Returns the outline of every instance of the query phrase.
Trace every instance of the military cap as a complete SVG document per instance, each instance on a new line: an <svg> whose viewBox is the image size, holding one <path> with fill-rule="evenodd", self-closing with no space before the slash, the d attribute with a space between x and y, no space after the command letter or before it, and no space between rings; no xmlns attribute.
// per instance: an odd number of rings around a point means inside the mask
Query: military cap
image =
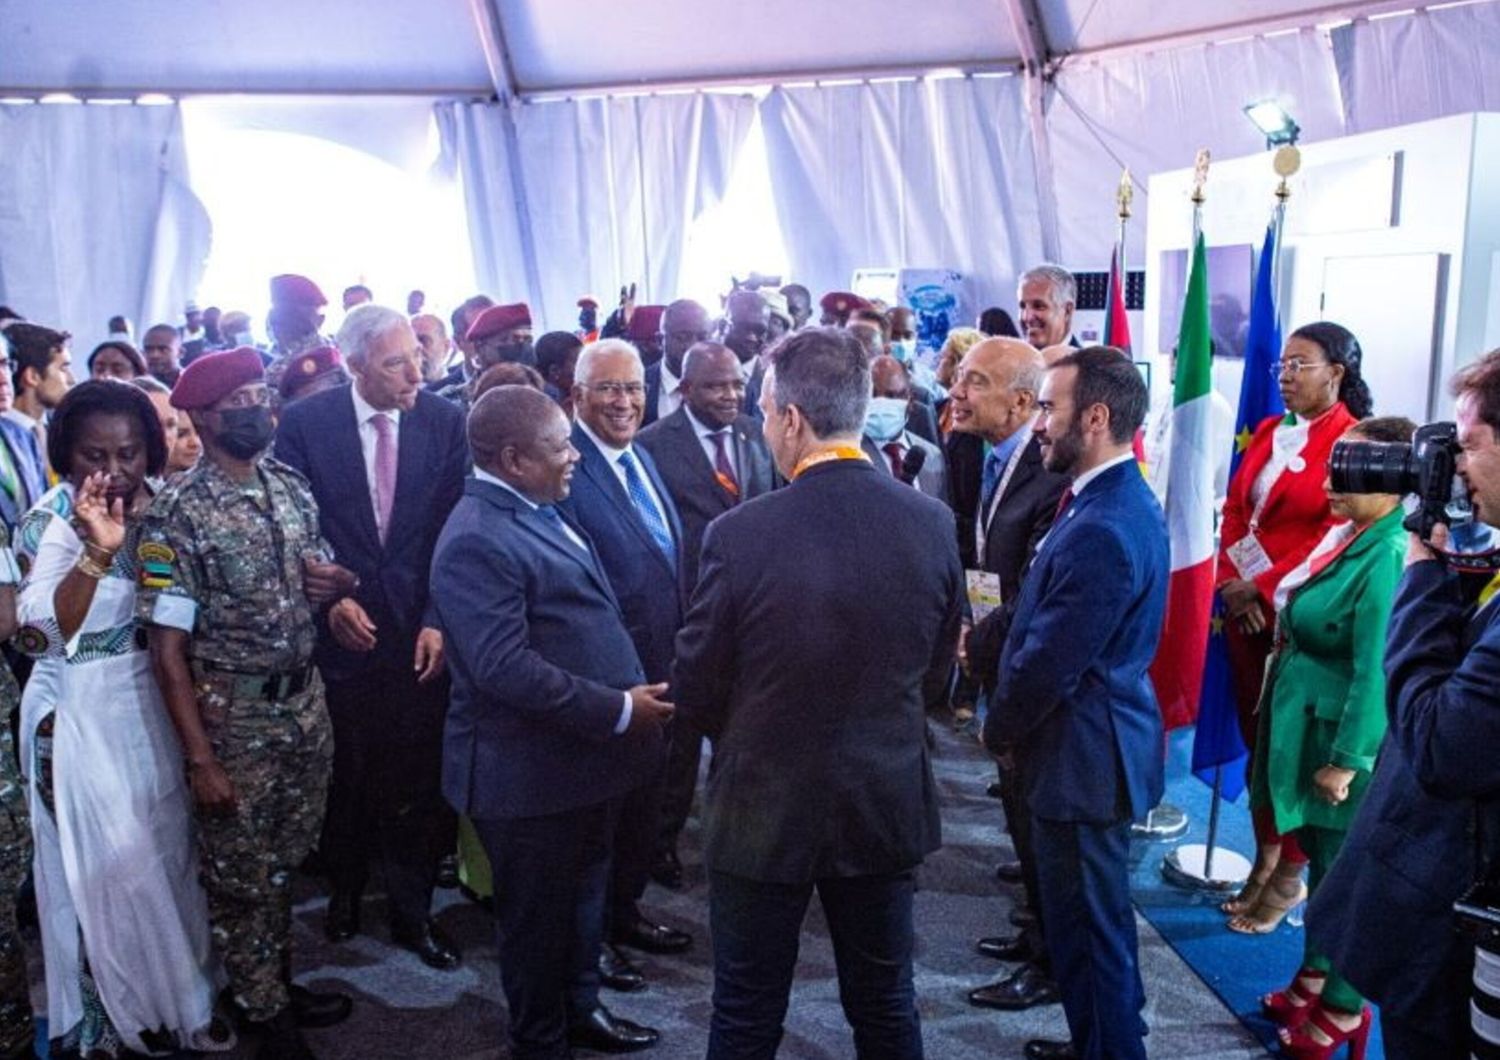
<svg viewBox="0 0 1500 1060"><path fill-rule="evenodd" d="M524 303L492 306L484 310L473 322L466 333L465 340L472 343L491 337L507 330L519 327L530 327L532 323L529 307Z"/></svg>
<svg viewBox="0 0 1500 1060"><path fill-rule="evenodd" d="M645 305L635 307L626 329L625 337L632 341L653 340L658 337L662 317L666 307L661 305Z"/></svg>
<svg viewBox="0 0 1500 1060"><path fill-rule="evenodd" d="M825 312L841 315L852 312L856 310L869 308L870 304L867 300L850 292L834 291L824 295L820 301L820 307Z"/></svg>
<svg viewBox="0 0 1500 1060"><path fill-rule="evenodd" d="M339 351L331 345L324 345L295 356L287 364L279 384L279 390L283 398L290 398L320 376L332 372L341 372L342 360Z"/></svg>
<svg viewBox="0 0 1500 1060"><path fill-rule="evenodd" d="M272 278L270 282L270 294L272 303L279 305L298 305L315 308L327 305L327 299L312 280L296 274L282 274Z"/></svg>
<svg viewBox="0 0 1500 1060"><path fill-rule="evenodd" d="M172 390L170 402L177 409L188 410L208 408L238 388L247 384L264 381L265 375L264 365L259 352L251 347L240 347L230 351L207 353L196 358L183 370Z"/></svg>

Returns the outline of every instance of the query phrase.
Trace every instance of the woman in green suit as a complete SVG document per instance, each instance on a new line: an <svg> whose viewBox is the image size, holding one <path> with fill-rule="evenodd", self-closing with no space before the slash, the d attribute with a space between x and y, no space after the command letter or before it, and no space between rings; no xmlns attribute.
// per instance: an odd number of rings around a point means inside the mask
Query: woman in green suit
<svg viewBox="0 0 1500 1060"><path fill-rule="evenodd" d="M1295 831L1309 859L1309 885L1315 889L1334 861L1369 780L1386 727L1383 660L1388 619L1402 570L1405 540L1399 496L1338 494L1325 479L1331 512L1339 519L1305 562L1282 581L1278 590L1276 647L1261 700L1258 738L1252 770L1251 806L1270 806L1281 834ZM1344 1042L1368 1035L1369 1015L1359 994L1331 968L1326 958L1309 946L1293 984L1263 999L1266 1014L1281 1024L1284 1049L1294 1057L1327 1057ZM1408 442L1416 426L1402 417L1366 419L1347 430L1344 439L1383 442ZM1258 922L1248 918L1239 930L1254 930Z"/></svg>

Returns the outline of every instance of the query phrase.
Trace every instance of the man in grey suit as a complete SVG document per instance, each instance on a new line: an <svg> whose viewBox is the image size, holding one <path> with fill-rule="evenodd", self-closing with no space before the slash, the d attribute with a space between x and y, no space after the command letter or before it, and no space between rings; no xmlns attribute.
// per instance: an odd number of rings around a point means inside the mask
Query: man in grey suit
<svg viewBox="0 0 1500 1060"><path fill-rule="evenodd" d="M690 347L683 362L680 388L684 403L676 412L644 429L635 440L653 459L682 521L681 566L689 594L696 583L702 540L709 523L740 503L769 492L775 484L773 464L758 421L741 412L746 388L736 353L720 343L704 341ZM676 891L684 886L683 870L677 854L677 842L692 806L703 735L673 721L658 841L651 874L660 884Z"/></svg>
<svg viewBox="0 0 1500 1060"><path fill-rule="evenodd" d="M882 354L871 361L872 398L867 413L861 446L878 469L914 485L923 493L947 504L949 499L946 463L942 449L906 429L912 404L913 392L907 368L893 357ZM909 477L915 469L915 478Z"/></svg>

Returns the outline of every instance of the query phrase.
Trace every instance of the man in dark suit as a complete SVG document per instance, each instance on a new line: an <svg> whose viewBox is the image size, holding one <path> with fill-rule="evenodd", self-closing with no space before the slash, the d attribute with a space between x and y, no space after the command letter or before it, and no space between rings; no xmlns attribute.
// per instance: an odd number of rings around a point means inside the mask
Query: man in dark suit
<svg viewBox="0 0 1500 1060"><path fill-rule="evenodd" d="M815 887L835 946L843 1004L859 1055L918 1059L923 1050L912 982L914 868L940 843L936 794L924 737L926 705L943 696L952 664L961 608L962 574L947 508L876 470L858 447L871 385L866 354L854 337L823 327L792 335L775 351L762 398L765 435L778 467L792 484L721 515L706 532L698 589L678 644L673 688L681 711L714 740L716 752L704 807L715 974L708 1058L771 1057L781 1038L804 914Z"/></svg>
<svg viewBox="0 0 1500 1060"><path fill-rule="evenodd" d="M569 1043L617 1053L655 1044L657 1032L614 1016L576 983L579 953L598 953L603 917L595 904L607 876L611 806L657 770L662 751L662 726L672 713L661 684L648 685L615 596L586 534L555 507L568 493L578 454L569 441L569 425L555 403L530 387L505 386L481 394L467 424L476 470L438 539L432 570L432 600L447 641L454 688L444 736L443 791L452 805L471 819L493 867L501 976L509 1010L511 1057L556 1059L568 1056Z"/></svg>
<svg viewBox="0 0 1500 1060"><path fill-rule="evenodd" d="M773 489L775 471L758 422L740 412L746 386L735 353L719 343L703 342L692 346L684 362L682 382L683 408L640 432L637 443L655 459L660 475L682 521L682 579L689 595L696 584L702 539L710 521L737 505ZM697 779L702 733L687 730L681 721L674 721L664 786L661 824L651 876L672 890L684 887L682 867L677 854L677 841L689 813Z"/></svg>
<svg viewBox="0 0 1500 1060"><path fill-rule="evenodd" d="M1491 574L1461 574L1413 534L1387 634L1385 661L1390 726L1359 812L1335 863L1313 896L1307 922L1310 939L1363 994L1378 1005L1386 1055L1395 1059L1470 1056L1478 1023L1493 1011L1495 989L1475 963L1474 937L1454 930L1454 904L1473 884L1500 878L1500 762L1495 753L1500 730L1500 581ZM1500 352L1491 352L1464 368L1452 383L1460 451L1457 467L1479 522L1500 529ZM1345 1029L1360 1016L1325 1007L1322 1014ZM1446 528L1439 526L1433 544L1451 548ZM1482 891L1473 904L1492 904Z"/></svg>
<svg viewBox="0 0 1500 1060"><path fill-rule="evenodd" d="M677 511L649 453L633 444L644 411L644 371L634 346L621 339L604 339L583 348L575 367L573 444L582 455L572 491L562 507L591 537L649 682L667 681L684 604L680 562L683 536ZM617 949L622 945L657 954L681 952L692 943L687 933L643 919L637 904L647 884L656 847L665 754L654 773L618 803L608 904L608 945L599 955L598 976L617 989L636 989L644 983L640 970Z"/></svg>
<svg viewBox="0 0 1500 1060"><path fill-rule="evenodd" d="M1044 467L1040 441L1032 430L1043 369L1041 356L1019 339L989 338L970 348L957 370L951 395L954 437L969 437L989 443L989 452L975 471L979 488L971 517L959 530L969 538L968 552L975 557L977 570L992 577L1002 603L976 624L966 638L965 654L970 672L979 676L983 692L993 694L998 660L1027 566L1038 542L1051 526L1068 478ZM986 956L1021 963L1013 973L969 993L971 1004L1012 1011L1058 1000L1039 918L1025 925L1018 935L981 938L976 947ZM1019 768L1001 770L1000 792L1017 860L1000 868L1002 879L1023 882L1029 908L1034 917L1040 905L1028 810L1018 788Z"/></svg>
<svg viewBox="0 0 1500 1060"><path fill-rule="evenodd" d="M662 358L645 368L646 393L642 424L646 426L668 417L681 406L684 396L680 390L685 355L690 347L709 338L710 323L707 311L699 304L689 299L680 299L668 305L662 315L660 325L661 330Z"/></svg>
<svg viewBox="0 0 1500 1060"><path fill-rule="evenodd" d="M1128 888L1129 823L1155 805L1163 790L1161 719L1147 671L1156 651L1168 593L1168 540L1163 513L1134 461L1131 442L1147 411L1147 389L1137 370L1110 348L1090 347L1060 359L1044 374L1035 431L1043 446L1045 467L1073 480L1060 514L1037 550L1012 618L984 731L985 744L997 754L1013 753L1021 768L1021 794L1030 809L1046 939L1073 1042L1032 1041L1025 1048L1029 1059L1144 1060L1144 994L1139 973L1135 921Z"/></svg>
<svg viewBox="0 0 1500 1060"><path fill-rule="evenodd" d="M328 609L316 657L325 682L335 738L333 775L321 849L333 886L324 929L331 940L345 940L360 930L360 902L371 856L379 858L387 888L392 937L436 969L456 967L458 949L434 926L429 912L438 859L452 849L453 828L442 803L440 785L442 724L448 698L443 637L428 606L428 576L434 544L445 519L459 498L468 462L463 416L455 406L422 389L421 348L406 318L396 310L371 304L352 309L337 337L354 381L283 407L275 455L307 476L322 514L323 529L340 562L359 577L357 590Z"/></svg>

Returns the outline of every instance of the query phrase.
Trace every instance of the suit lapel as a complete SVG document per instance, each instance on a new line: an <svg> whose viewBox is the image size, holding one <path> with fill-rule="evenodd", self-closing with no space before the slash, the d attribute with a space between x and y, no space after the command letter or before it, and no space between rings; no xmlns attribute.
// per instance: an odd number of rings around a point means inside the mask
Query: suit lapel
<svg viewBox="0 0 1500 1060"><path fill-rule="evenodd" d="M667 559L645 525L633 502L611 467L608 460L582 428L574 426L573 443L583 456L581 463L584 472L617 508L625 522L659 560L667 566ZM636 463L650 479L659 497L665 495L653 468L648 469L641 450L635 446ZM680 541L680 531L676 530L672 513L668 509L667 516L674 533L674 542Z"/></svg>
<svg viewBox="0 0 1500 1060"><path fill-rule="evenodd" d="M344 394L343 407L330 432L329 444L333 449L331 464L338 468L353 468L357 475L359 503L359 525L372 552L379 553L382 549L376 524L353 398L352 383Z"/></svg>
<svg viewBox="0 0 1500 1060"><path fill-rule="evenodd" d="M412 410L402 412L398 433L398 462L395 495L392 507L391 524L387 531L387 542L395 540L398 533L404 530L407 517L416 514L426 447L430 442L430 431L423 412L423 402L420 396Z"/></svg>
<svg viewBox="0 0 1500 1060"><path fill-rule="evenodd" d="M699 476L706 484L705 489L727 510L733 506L734 501L718 482L717 471L700 442L695 428L684 408L673 414L670 426L673 431L674 445L678 452L677 459L698 470ZM736 454L740 450L736 442ZM742 481L741 490L743 495L744 486Z"/></svg>
<svg viewBox="0 0 1500 1060"><path fill-rule="evenodd" d="M547 522L532 509L506 490L492 484L470 479L469 490L498 507L511 511L520 530L529 535L554 553L562 556L581 567L611 601L618 605L607 578L599 566L594 548L587 534L569 520L568 524L589 546L587 554L572 543L559 537Z"/></svg>

